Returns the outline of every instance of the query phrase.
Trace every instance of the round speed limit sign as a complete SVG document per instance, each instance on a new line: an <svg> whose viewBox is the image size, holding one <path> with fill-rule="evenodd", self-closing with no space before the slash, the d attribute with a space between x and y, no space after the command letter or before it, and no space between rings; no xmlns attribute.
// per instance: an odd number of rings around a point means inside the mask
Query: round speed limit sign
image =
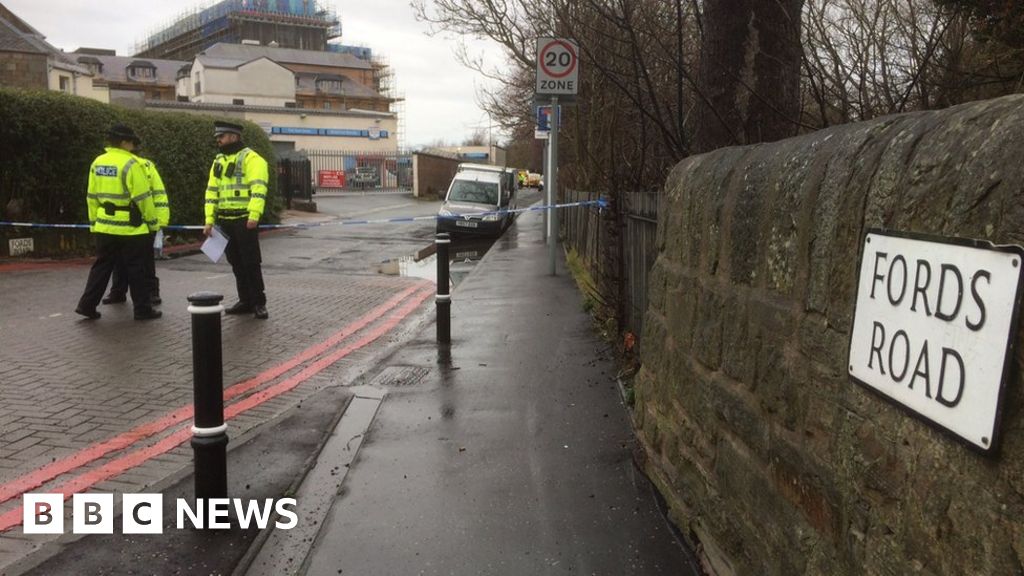
<svg viewBox="0 0 1024 576"><path fill-rule="evenodd" d="M577 95L579 70L578 53L578 45L570 39L558 38L538 38L537 47L536 93L548 95Z"/></svg>

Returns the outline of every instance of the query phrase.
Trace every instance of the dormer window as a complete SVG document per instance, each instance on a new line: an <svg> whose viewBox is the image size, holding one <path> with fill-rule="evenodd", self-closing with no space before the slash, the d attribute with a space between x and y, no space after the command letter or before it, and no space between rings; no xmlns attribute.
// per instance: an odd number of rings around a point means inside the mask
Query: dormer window
<svg viewBox="0 0 1024 576"><path fill-rule="evenodd" d="M103 63L96 58L91 56L78 57L78 63L88 68L91 74L95 76L102 74L103 68Z"/></svg>
<svg viewBox="0 0 1024 576"><path fill-rule="evenodd" d="M340 94L342 91L342 77L331 75L317 77L315 84L317 92Z"/></svg>
<svg viewBox="0 0 1024 576"><path fill-rule="evenodd" d="M128 78L138 80L151 80L156 78L156 68L152 63L145 61L137 60L130 63L126 70Z"/></svg>

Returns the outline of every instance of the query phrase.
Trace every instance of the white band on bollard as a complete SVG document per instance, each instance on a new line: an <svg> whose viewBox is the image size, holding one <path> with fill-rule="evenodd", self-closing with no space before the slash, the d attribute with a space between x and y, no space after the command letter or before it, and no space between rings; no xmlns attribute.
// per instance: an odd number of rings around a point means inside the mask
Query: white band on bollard
<svg viewBox="0 0 1024 576"><path fill-rule="evenodd" d="M199 428L195 426L192 427L192 435L196 437L211 437L221 435L226 433L227 427L226 423L219 426L211 428Z"/></svg>
<svg viewBox="0 0 1024 576"><path fill-rule="evenodd" d="M452 240L448 239L436 239L434 244L450 244Z"/></svg>
<svg viewBox="0 0 1024 576"><path fill-rule="evenodd" d="M445 295L437 294L435 300L438 303L444 303L451 302L451 296L449 295Z"/></svg>
<svg viewBox="0 0 1024 576"><path fill-rule="evenodd" d="M196 306L190 304L186 310L191 314L219 314L225 310L224 306L220 304L213 306Z"/></svg>

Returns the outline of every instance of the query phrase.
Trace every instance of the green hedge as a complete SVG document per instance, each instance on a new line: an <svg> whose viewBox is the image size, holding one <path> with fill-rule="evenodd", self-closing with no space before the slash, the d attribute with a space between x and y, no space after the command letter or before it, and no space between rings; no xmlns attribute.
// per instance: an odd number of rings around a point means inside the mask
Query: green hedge
<svg viewBox="0 0 1024 576"><path fill-rule="evenodd" d="M43 223L87 223L86 191L89 166L95 157L103 152L106 131L113 123L122 122L132 127L142 140L141 155L154 161L165 183L171 206L171 224L202 224L204 196L210 164L217 152L213 137L213 125L216 118L176 112L134 110L55 92L34 92L0 89L0 218ZM264 221L277 224L283 203L276 191L275 158L271 144L265 132L252 122L241 122L245 127L243 139L270 163L270 189Z"/></svg>

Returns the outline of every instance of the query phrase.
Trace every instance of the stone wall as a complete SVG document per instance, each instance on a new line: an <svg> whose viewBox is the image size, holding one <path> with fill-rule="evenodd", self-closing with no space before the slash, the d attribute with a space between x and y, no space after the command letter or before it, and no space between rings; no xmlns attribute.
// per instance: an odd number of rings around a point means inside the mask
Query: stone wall
<svg viewBox="0 0 1024 576"><path fill-rule="evenodd" d="M1004 400L1001 450L993 456L982 456L847 379L846 357L854 307L860 243L867 227L984 239L999 244L1024 244L1024 96L1014 96L935 112L913 113L833 128L777 143L726 149L682 161L670 175L658 235L658 258L652 272L644 334L643 367L636 379L635 419L647 458L644 466L668 501L673 519L700 551L710 573L754 575L845 574L1024 574L1024 394L1020 377L1024 351L1017 333L1013 375Z"/></svg>
<svg viewBox="0 0 1024 576"><path fill-rule="evenodd" d="M46 54L40 54L13 52L0 52L0 87L15 87L20 88L46 90L48 86L47 74L48 74L47 58Z"/></svg>
<svg viewBox="0 0 1024 576"><path fill-rule="evenodd" d="M419 152L413 155L413 193L415 197L436 196L443 199L459 165L459 160L452 158Z"/></svg>

